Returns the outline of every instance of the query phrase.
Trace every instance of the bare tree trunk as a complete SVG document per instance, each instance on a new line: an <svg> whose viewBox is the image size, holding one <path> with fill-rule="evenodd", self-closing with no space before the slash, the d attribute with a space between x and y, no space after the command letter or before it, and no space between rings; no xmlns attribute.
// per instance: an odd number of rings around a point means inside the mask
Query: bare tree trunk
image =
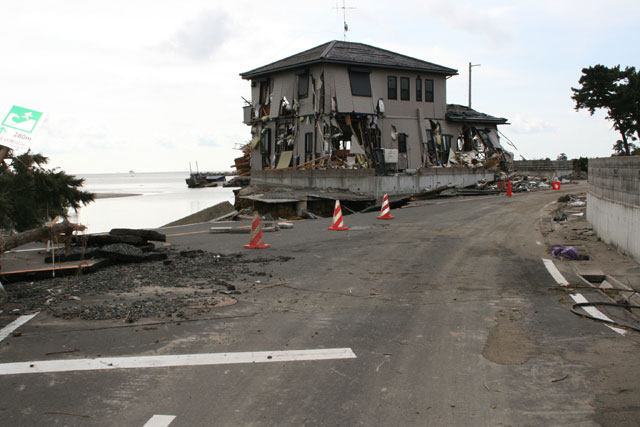
<svg viewBox="0 0 640 427"><path fill-rule="evenodd" d="M52 238L52 236L62 234L70 234L77 230L80 231L84 230L86 227L82 225L71 223L65 220L61 223L51 225L47 225L34 229L23 232L4 238L0 238L0 255L1 253L31 242L48 240Z"/></svg>
<svg viewBox="0 0 640 427"><path fill-rule="evenodd" d="M616 125L620 133L621 133L624 151L624 155L629 156L631 155L631 151L629 145L625 132L621 126L621 125L620 121L616 120Z"/></svg>
<svg viewBox="0 0 640 427"><path fill-rule="evenodd" d="M0 161L1 163L8 154L9 150L9 148L8 147L0 145Z"/></svg>

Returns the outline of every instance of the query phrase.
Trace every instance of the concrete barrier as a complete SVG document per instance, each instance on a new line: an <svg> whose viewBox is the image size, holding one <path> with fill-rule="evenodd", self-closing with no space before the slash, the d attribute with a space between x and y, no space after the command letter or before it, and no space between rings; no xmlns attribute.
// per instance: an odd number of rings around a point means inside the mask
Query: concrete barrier
<svg viewBox="0 0 640 427"><path fill-rule="evenodd" d="M494 180L494 172L487 171L482 168L471 169L463 168L432 168L421 170L414 175L376 176L374 169L336 169L300 171L296 170L272 171L252 171L250 183L260 185L284 185L296 188L343 189L371 196L381 200L385 193L391 196L399 196L415 194L425 191L434 190L439 187L450 185L457 187L464 187L473 185L482 180Z"/></svg>
<svg viewBox="0 0 640 427"><path fill-rule="evenodd" d="M588 181L589 187L587 197L587 219L603 241L614 246L621 252L640 262L640 156L633 156L629 157L618 157L590 159Z"/></svg>

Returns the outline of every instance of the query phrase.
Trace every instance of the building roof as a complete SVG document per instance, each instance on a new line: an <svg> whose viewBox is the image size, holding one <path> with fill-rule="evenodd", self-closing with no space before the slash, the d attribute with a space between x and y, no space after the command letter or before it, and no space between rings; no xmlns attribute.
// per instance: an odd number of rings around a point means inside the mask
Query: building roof
<svg viewBox="0 0 640 427"><path fill-rule="evenodd" d="M358 66L398 69L448 75L457 75L457 70L432 63L365 44L334 40L264 66L239 74L242 78L249 79L273 73L291 69L304 67L320 63L331 63Z"/></svg>
<svg viewBox="0 0 640 427"><path fill-rule="evenodd" d="M454 104L448 104L445 117L448 120L453 122L470 123L499 124L507 124L508 119L504 118L496 117L476 111L466 106Z"/></svg>

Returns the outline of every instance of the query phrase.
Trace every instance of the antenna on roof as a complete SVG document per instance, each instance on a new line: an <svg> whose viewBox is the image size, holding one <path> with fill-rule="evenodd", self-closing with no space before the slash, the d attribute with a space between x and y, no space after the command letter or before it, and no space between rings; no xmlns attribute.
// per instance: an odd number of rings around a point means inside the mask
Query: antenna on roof
<svg viewBox="0 0 640 427"><path fill-rule="evenodd" d="M349 28L348 27L346 20L346 10L349 9L357 9L353 7L346 7L345 2L345 0L343 0L343 4L341 8L337 3L335 8L337 12L341 9L342 9L343 13L343 29L344 33L343 35L345 42L346 40L346 34Z"/></svg>

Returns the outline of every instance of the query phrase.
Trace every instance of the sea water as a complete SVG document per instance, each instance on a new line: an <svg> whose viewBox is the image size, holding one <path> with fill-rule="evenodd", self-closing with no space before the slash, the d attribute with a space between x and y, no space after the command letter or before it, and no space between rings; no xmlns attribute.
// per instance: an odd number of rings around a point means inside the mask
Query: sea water
<svg viewBox="0 0 640 427"><path fill-rule="evenodd" d="M86 225L88 233L106 232L113 228L156 228L225 201L234 202L233 189L220 187L188 188L185 179L189 177L189 172L170 172L164 173L77 174L74 176L85 179L83 190L106 196L106 198L99 198L75 212L71 211L69 221Z"/></svg>

